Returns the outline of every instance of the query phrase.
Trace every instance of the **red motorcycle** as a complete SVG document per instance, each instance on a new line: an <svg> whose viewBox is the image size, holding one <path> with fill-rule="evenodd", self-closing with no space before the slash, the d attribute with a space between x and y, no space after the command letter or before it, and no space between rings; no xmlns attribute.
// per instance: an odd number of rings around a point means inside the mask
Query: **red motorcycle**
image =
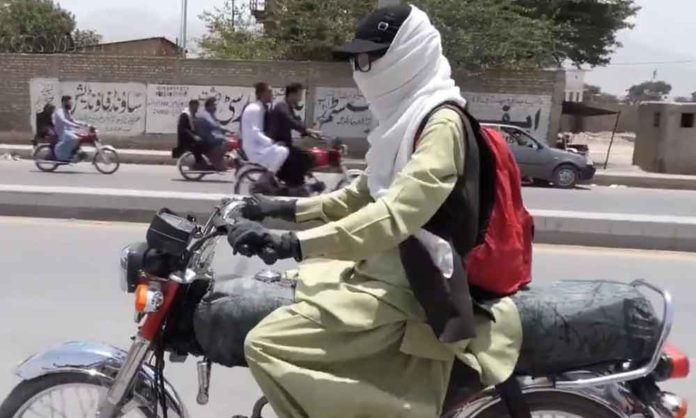
<svg viewBox="0 0 696 418"><path fill-rule="evenodd" d="M121 284L124 291L135 295L137 333L128 352L107 345L73 341L28 357L15 371L22 380L0 407L0 418L24 418L50 416L75 418L160 417L190 417L175 390L163 377L165 351L171 353L170 361L183 362L189 354L202 358L198 363L198 404L207 404L212 363L244 367L243 343L248 331L273 310L294 302L294 283L279 273L264 271L253 277L215 280L211 266L218 238L226 235L228 226L240 219L243 200L224 200L215 210L204 225L162 209L148 227L147 242L132 244L121 253ZM452 381L451 394L458 394L447 400L442 418L556 417L579 418L685 418L687 404L676 395L661 390L659 382L689 375L689 360L666 342L674 319L671 295L641 280L630 284L590 281L586 282L562 282L531 288L513 296L521 317L525 336L514 377L519 383L517 394L488 389L476 394ZM662 315L658 315L642 290L651 291L662 300ZM278 260L275 252L267 248L260 256L268 265ZM259 418L267 401L259 399L250 417ZM510 405L525 405L531 412L523 414Z"/></svg>
<svg viewBox="0 0 696 418"><path fill-rule="evenodd" d="M207 176L217 174L226 174L227 172L215 170L216 169L202 170L197 170L195 166L195 157L191 151L187 151L181 155L177 161L177 167L180 173L185 180L194 181L199 181ZM227 139L228 150L224 158L231 170L236 170L239 166L238 162L240 159L239 153L241 149L241 143L236 137L232 136ZM207 162L207 157L203 156Z"/></svg>
<svg viewBox="0 0 696 418"><path fill-rule="evenodd" d="M98 136L98 132L95 127L90 127L88 131L83 133L78 134L79 144L73 155L72 161L61 161L56 159L54 149L58 142L57 138L53 137L49 138L49 142L37 145L33 150L32 157L38 169L44 172L54 172L59 166L73 165L88 160L90 155L79 148L83 145L93 146L95 150L91 160L92 163L99 172L103 174L113 174L120 168L120 162L118 154L115 148L102 144Z"/></svg>
<svg viewBox="0 0 696 418"><path fill-rule="evenodd" d="M308 150L312 158L313 164L312 168L306 179L306 187L308 195L319 194L325 191L322 182L318 180L314 173L327 173L340 174L340 178L336 185L328 190L333 191L338 190L348 185L362 174L362 170L348 169L343 161L348 149L338 138L322 138L327 145L326 147L313 147ZM238 153L241 157L238 161L237 176L234 193L238 195L253 195L254 186L268 171L265 167L249 162L242 151L238 149ZM290 190L280 179L276 178L274 188L277 192L270 194L277 196L291 196Z"/></svg>

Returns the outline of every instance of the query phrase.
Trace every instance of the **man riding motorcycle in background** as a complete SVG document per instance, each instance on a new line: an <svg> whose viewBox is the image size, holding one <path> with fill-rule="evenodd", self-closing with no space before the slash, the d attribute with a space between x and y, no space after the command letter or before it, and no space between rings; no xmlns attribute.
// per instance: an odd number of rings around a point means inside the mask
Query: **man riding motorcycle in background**
<svg viewBox="0 0 696 418"><path fill-rule="evenodd" d="M263 81L255 84L256 101L249 103L243 111L240 128L241 132L243 150L250 162L261 166L268 170L254 185L254 192L273 194L276 185L275 176L287 160L289 153L289 149L282 145L276 144L274 139L266 133L270 107L273 101L273 92L271 86Z"/></svg>
<svg viewBox="0 0 696 418"><path fill-rule="evenodd" d="M220 171L226 171L225 154L227 150L227 141L225 134L231 131L222 126L215 116L217 109L217 100L212 97L205 100L204 105L204 109L195 119L196 132L202 141L197 145L208 158L214 169Z"/></svg>
<svg viewBox="0 0 696 418"><path fill-rule="evenodd" d="M320 132L307 127L304 123L294 112L304 97L304 86L299 83L292 83L285 87L285 99L274 104L269 114L267 131L268 135L278 143L288 147L289 155L277 175L288 187L290 195L297 196L308 196L310 191L305 188L305 179L313 164L312 155L293 145L292 130L304 136L320 139ZM314 191L321 192L325 186L322 182L317 182Z"/></svg>
<svg viewBox="0 0 696 418"><path fill-rule="evenodd" d="M71 96L63 96L61 99L61 108L56 110L53 114L53 124L58 140L54 150L55 156L57 160L67 162L71 161L75 152L79 146L78 130L90 126L83 122L76 121L71 114L73 103Z"/></svg>
<svg viewBox="0 0 696 418"><path fill-rule="evenodd" d="M423 11L409 5L379 9L361 21L354 40L339 51L342 57L351 59L355 80L379 125L368 137L367 172L348 187L328 195L294 201L276 201L261 197L251 198L244 214L255 221L271 216L298 222L317 220L327 222L322 226L296 233L278 234L250 220L231 226L228 239L235 251L250 256L271 247L282 259L311 260L289 275L296 279L296 304L276 310L248 334L244 350L250 370L279 417L439 417L455 360L471 370L473 378L486 386L502 383L512 374L518 357L522 331L518 311L509 297L487 301L485 309L473 305L462 262L481 231L478 213L479 200L491 190L478 189L478 176L491 175L480 161L470 122L458 110L441 106L447 102L462 110L466 103L452 79L450 65L443 55L440 36Z"/></svg>

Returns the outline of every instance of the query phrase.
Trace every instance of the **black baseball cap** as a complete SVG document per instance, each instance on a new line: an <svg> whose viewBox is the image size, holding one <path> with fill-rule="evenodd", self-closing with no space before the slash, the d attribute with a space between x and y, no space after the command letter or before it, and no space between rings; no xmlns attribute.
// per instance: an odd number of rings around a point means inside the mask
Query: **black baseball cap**
<svg viewBox="0 0 696 418"><path fill-rule="evenodd" d="M383 56L387 51L395 38L399 30L410 14L412 9L410 5L400 5L381 8L371 13L359 21L354 39L346 44L334 50L334 57L341 60L346 60L359 54L366 53Z"/></svg>

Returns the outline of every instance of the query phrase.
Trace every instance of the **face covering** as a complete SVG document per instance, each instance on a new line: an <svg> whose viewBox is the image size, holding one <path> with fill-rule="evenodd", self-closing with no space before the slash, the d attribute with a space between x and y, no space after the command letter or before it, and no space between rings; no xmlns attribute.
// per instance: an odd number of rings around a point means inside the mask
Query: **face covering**
<svg viewBox="0 0 696 418"><path fill-rule="evenodd" d="M368 137L370 148L366 156L368 184L372 197L377 200L385 194L396 176L405 166L413 153L416 133L424 118L434 109L445 102L455 102L463 107L467 104L451 76L451 66L443 55L440 34L431 23L426 14L412 5L411 13L400 29L386 54L374 62L369 72L354 72L354 80L369 104L370 109L378 124ZM413 235L422 242L435 262L446 277L451 277L453 270L453 254L449 243L427 231L421 230Z"/></svg>

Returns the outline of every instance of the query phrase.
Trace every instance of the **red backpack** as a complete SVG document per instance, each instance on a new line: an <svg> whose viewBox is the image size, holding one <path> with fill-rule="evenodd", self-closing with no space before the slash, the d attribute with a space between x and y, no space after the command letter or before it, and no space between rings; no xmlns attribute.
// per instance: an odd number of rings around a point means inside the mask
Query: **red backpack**
<svg viewBox="0 0 696 418"><path fill-rule="evenodd" d="M465 266L470 284L495 295L511 295L531 282L532 244L534 233L534 220L523 204L521 189L521 176L519 167L506 141L498 131L488 128L482 127L480 132L489 145L495 164L495 198L484 242L473 249L465 260Z"/></svg>

